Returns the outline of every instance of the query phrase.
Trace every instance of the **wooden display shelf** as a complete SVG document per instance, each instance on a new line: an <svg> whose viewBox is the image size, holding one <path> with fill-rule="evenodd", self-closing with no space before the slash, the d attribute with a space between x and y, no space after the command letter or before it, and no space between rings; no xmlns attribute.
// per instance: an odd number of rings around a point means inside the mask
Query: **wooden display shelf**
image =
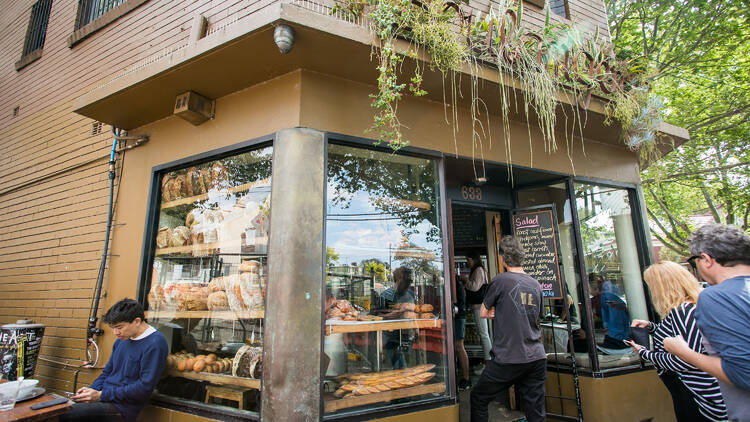
<svg viewBox="0 0 750 422"><path fill-rule="evenodd" d="M162 203L160 208L165 209L193 203L200 201L209 199L209 195L205 193L203 194L196 195ZM227 192L232 193L247 191L257 186L265 185L270 183L270 177L256 182L235 186L230 188L222 189L219 193Z"/></svg>
<svg viewBox="0 0 750 422"><path fill-rule="evenodd" d="M204 381L218 385L229 385L260 390L261 381L256 379L252 379L240 377L236 377L229 375L203 372L185 371L181 371L174 369L165 369L165 375L200 381Z"/></svg>
<svg viewBox="0 0 750 422"><path fill-rule="evenodd" d="M264 318L264 310L259 310L257 311L245 311L241 312L227 311L146 311L145 314L148 319L179 319L186 318L191 319L206 318L231 320L244 319L260 319Z"/></svg>
<svg viewBox="0 0 750 422"><path fill-rule="evenodd" d="M394 320L372 321L326 321L325 335L340 333L367 332L378 331L387 331L403 329L432 328L437 328L442 327L443 320L438 319L415 319L411 320Z"/></svg>
<svg viewBox="0 0 750 422"><path fill-rule="evenodd" d="M441 393L445 391L445 383L433 383L378 393L339 399L330 399L325 402L325 412L334 412L343 409L371 404L381 402L385 402L397 399L435 393Z"/></svg>
<svg viewBox="0 0 750 422"><path fill-rule="evenodd" d="M156 248L155 255L180 254L188 254L188 253L193 255L198 254L207 254L214 250L219 248L219 242L213 242L215 243L198 244L174 247L160 248Z"/></svg>

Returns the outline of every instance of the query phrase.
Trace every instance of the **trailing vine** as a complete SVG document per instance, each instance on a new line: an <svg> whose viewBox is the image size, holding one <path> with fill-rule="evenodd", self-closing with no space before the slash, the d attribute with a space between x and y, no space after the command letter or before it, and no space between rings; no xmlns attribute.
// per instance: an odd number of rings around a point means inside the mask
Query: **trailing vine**
<svg viewBox="0 0 750 422"><path fill-rule="evenodd" d="M471 106L473 143L488 137L489 129L477 117L488 110L476 88L479 63L490 63L497 69L500 81L499 99L506 153L510 162L510 131L509 116L512 106L517 111L520 103L528 122L536 121L544 140L544 150L549 153L557 151L556 120L561 97L567 95L573 98L572 126L565 118L566 149L570 158L571 142L576 130L582 135L585 119L578 110L587 110L593 95L606 98L607 125L614 119L621 123L624 143L634 150L653 142L654 127L658 121L658 102L650 100L650 90L645 83L646 67L641 58L625 62L615 62L611 46L599 39L598 31L590 38L584 39L583 32L571 24L550 24L548 7L545 25L541 31L531 32L523 27L523 2L503 0L484 17L465 14L456 2L440 0L337 0L336 10L342 10L354 17L367 16L373 25L378 42L373 51L378 63L377 91L370 95L374 111L373 124L368 130L377 134L377 143L386 143L395 151L409 144L402 134L403 125L398 119L398 103L407 95L422 96L428 94L422 87L424 67L417 57L418 50L429 54L428 68L442 72L443 80L450 78L450 97L454 104L457 97L455 78L468 66L472 79ZM417 70L411 75L402 75L402 67L405 56L415 60ZM523 87L519 97L511 87L510 78L520 81ZM409 40L409 48L399 51L396 47L398 39ZM451 110L454 135L457 128L457 113L455 105ZM531 122L526 126L531 140Z"/></svg>

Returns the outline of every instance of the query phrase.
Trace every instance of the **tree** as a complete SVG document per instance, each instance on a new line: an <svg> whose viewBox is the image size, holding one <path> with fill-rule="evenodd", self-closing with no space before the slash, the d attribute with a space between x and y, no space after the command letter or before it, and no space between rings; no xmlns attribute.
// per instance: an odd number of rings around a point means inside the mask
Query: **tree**
<svg viewBox="0 0 750 422"><path fill-rule="evenodd" d="M607 0L612 40L620 58L646 57L651 67L652 94L662 97L664 106L660 117L668 122L689 129L691 136L690 141L642 171L643 183L649 217L655 227L654 234L668 248L680 255L687 255L688 238L697 223L691 216L710 213L714 222L738 225L748 232L750 221L750 153L747 148L750 137L750 51L749 9L746 0L657 0Z"/></svg>

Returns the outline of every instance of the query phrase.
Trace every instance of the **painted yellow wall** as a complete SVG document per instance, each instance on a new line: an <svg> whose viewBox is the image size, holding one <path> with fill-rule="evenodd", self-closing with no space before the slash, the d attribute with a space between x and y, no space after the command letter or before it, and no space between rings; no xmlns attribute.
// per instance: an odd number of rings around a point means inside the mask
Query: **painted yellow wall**
<svg viewBox="0 0 750 422"><path fill-rule="evenodd" d="M150 139L147 144L127 152L118 201L111 248L112 258L105 286L106 296L100 308L104 310L124 297L135 297L137 292L142 240L148 203L148 193L152 167L218 148L271 134L281 129L298 125L299 72L294 72L219 99L216 104L216 118L196 127L178 117L171 117L131 131L130 135L148 134ZM114 338L106 327L102 346L104 362L108 358Z"/></svg>
<svg viewBox="0 0 750 422"><path fill-rule="evenodd" d="M513 164L570 174L634 183L639 183L637 153L615 143L609 144L587 140L583 149L579 138L573 139L570 158L566 152L565 133L557 133L558 152L546 153L539 128L531 126L533 155L530 151L528 131L525 123L511 122L511 158ZM301 126L360 137L373 137L377 135L364 133L372 124L373 110L370 106L369 94L375 91L371 86L309 71L302 71L302 99L300 120ZM459 126L455 144L451 126L445 120L446 112L450 120L451 108L445 109L442 103L407 96L399 103L398 114L402 122L408 122L409 126L404 128L403 133L412 146L454 154L457 150L459 155L479 157L483 151L485 160L503 163L508 161L502 136L502 122L498 116L493 116L489 124L492 136L492 145L476 145L472 152L470 111L465 108L459 109L458 118Z"/></svg>
<svg viewBox="0 0 750 422"><path fill-rule="evenodd" d="M655 422L674 422L675 418L670 394L657 375L655 370L651 370L604 378L579 377L579 382L584 420L588 421L615 422L637 422L648 420ZM548 395L558 395L575 398L572 375L568 374L559 374L562 395L558 386L558 373L548 372L546 387ZM547 402L547 412L560 414L560 400L550 398ZM575 402L566 400L562 403L564 407L564 415L575 416L576 412Z"/></svg>

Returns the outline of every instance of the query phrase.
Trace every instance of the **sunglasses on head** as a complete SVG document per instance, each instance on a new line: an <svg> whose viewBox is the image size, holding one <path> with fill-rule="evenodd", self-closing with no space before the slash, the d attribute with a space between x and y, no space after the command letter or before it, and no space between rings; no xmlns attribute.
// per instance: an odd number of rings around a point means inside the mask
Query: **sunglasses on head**
<svg viewBox="0 0 750 422"><path fill-rule="evenodd" d="M690 257L685 261L688 262L694 269L696 266L696 265L695 261L702 257L699 255L694 255Z"/></svg>

